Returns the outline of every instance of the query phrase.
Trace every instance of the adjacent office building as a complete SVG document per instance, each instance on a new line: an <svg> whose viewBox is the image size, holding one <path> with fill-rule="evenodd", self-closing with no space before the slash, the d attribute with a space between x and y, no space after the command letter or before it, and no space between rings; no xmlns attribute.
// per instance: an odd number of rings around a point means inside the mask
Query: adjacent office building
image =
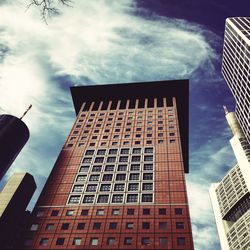
<svg viewBox="0 0 250 250"><path fill-rule="evenodd" d="M237 163L227 174L220 183L213 184L210 189L210 195L215 216L218 231L222 249L225 250L229 249L231 250L242 249L242 250L250 248L250 170L250 146L239 125L234 112L226 112L226 118L233 134L233 136L230 142L236 158L237 159Z"/></svg>
<svg viewBox="0 0 250 250"><path fill-rule="evenodd" d="M25 211L26 208L36 188L36 185L33 176L27 173L14 173L10 178L4 187L0 194L0 248L4 250L11 249L18 249L22 243L24 235L25 230L28 222L29 217L29 213Z"/></svg>
<svg viewBox="0 0 250 250"><path fill-rule="evenodd" d="M236 109L235 113L241 127L249 143L250 143L250 17L236 17L234 18L228 18L226 21L224 41L223 55L222 62L222 73L235 99L236 103Z"/></svg>
<svg viewBox="0 0 250 250"><path fill-rule="evenodd" d="M231 249L250 249L250 243L250 188L250 133L250 18L244 17L236 17L226 19L222 65L222 73L236 101L236 111L228 113L226 108L226 118L233 133L233 137L230 142L237 160L237 164L230 170L220 183L213 184L210 189L210 195L217 225L221 246L223 250Z"/></svg>
<svg viewBox="0 0 250 250"><path fill-rule="evenodd" d="M29 130L25 123L20 119L14 116L4 114L6 115L0 115L0 181L4 175L7 171L21 150L28 140L29 138Z"/></svg>
<svg viewBox="0 0 250 250"><path fill-rule="evenodd" d="M184 174L188 172L188 80L155 82L73 87L71 91L77 116L75 122L34 209L32 222L25 238L25 249L147 249L193 249L193 245L186 187Z"/></svg>

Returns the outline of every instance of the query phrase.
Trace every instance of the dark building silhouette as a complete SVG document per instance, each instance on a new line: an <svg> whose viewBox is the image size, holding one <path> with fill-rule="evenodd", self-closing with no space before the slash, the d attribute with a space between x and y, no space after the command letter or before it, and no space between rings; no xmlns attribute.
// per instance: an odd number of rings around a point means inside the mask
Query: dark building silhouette
<svg viewBox="0 0 250 250"><path fill-rule="evenodd" d="M25 249L122 249L184 249L193 250L193 244L188 204L184 174L188 172L188 80L172 81L72 87L71 91L77 116L72 129L49 177L32 214L32 222L29 230L26 235Z"/></svg>
<svg viewBox="0 0 250 250"><path fill-rule="evenodd" d="M0 181L9 168L29 138L29 130L25 123L20 119L14 116L3 114L5 115L0 115Z"/></svg>
<svg viewBox="0 0 250 250"><path fill-rule="evenodd" d="M36 185L33 176L28 173L14 173L10 178L4 187L0 194L0 250L15 250L20 249L23 242L24 233L29 220L30 214L25 210L36 188Z"/></svg>

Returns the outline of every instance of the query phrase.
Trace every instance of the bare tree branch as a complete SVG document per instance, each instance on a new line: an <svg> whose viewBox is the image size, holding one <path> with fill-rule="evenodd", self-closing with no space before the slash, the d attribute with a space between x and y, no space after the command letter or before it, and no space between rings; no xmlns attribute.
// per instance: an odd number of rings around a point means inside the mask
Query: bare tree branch
<svg viewBox="0 0 250 250"><path fill-rule="evenodd" d="M40 14L43 21L47 24L47 18L50 18L51 16L60 14L60 11L58 7L56 6L60 4L68 7L72 7L72 0L35 0L31 0L30 4L27 7L28 10L31 6L37 6L40 10Z"/></svg>

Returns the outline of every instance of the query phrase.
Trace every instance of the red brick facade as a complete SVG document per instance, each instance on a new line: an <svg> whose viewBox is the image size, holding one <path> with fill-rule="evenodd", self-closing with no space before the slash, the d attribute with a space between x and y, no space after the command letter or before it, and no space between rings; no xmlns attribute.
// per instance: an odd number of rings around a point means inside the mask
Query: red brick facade
<svg viewBox="0 0 250 250"><path fill-rule="evenodd" d="M88 104L84 102L73 127L53 169L33 212L33 221L25 242L25 249L187 249L193 249L192 237L184 173L184 167L177 112L176 97L171 97L170 102L165 98L154 98L150 106L147 98L142 100L136 99L132 107L128 99L125 103L125 107L121 108L119 99L115 104L110 100L104 109L102 102Z"/></svg>

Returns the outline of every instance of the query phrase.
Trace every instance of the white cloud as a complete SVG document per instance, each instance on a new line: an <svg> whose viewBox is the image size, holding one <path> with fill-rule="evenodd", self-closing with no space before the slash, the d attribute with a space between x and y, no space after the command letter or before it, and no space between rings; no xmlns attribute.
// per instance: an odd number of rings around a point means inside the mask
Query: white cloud
<svg viewBox="0 0 250 250"><path fill-rule="evenodd" d="M214 34L195 24L191 24L186 21L154 16L153 20L134 15L136 6L134 1L129 0L121 1L74 1L74 8L62 8L62 14L48 21L50 25L46 25L40 20L38 12L34 7L25 12L25 3L18 1L12 1L0 6L1 11L0 22L0 35L1 43L7 46L9 50L2 62L0 72L0 110L18 116L32 103L33 107L29 114L25 117L25 121L30 128L31 136L30 140L17 159L8 174L17 171L28 171L34 174L40 190L53 165L59 151L73 122L73 108L68 87L74 84L85 84L76 80L84 77L94 84L106 83L186 78L195 74L199 67L203 67L208 79L217 78L213 63L218 57L206 39L210 37L214 40L218 39ZM209 233L215 233L211 220L211 208L204 212L210 201L203 202L200 199L191 204L191 213L194 220L194 233L196 245L196 249L207 249L202 242L204 237ZM199 172L189 174L199 178L192 178L189 184L191 200L202 197L199 181L200 176L211 176L208 162ZM226 154L223 150L209 160L214 165L213 170L220 164L219 159ZM203 224L205 229L200 234L196 231L198 220ZM68 82L59 82L55 79L59 76L67 77ZM213 144L202 149L212 150Z"/></svg>

